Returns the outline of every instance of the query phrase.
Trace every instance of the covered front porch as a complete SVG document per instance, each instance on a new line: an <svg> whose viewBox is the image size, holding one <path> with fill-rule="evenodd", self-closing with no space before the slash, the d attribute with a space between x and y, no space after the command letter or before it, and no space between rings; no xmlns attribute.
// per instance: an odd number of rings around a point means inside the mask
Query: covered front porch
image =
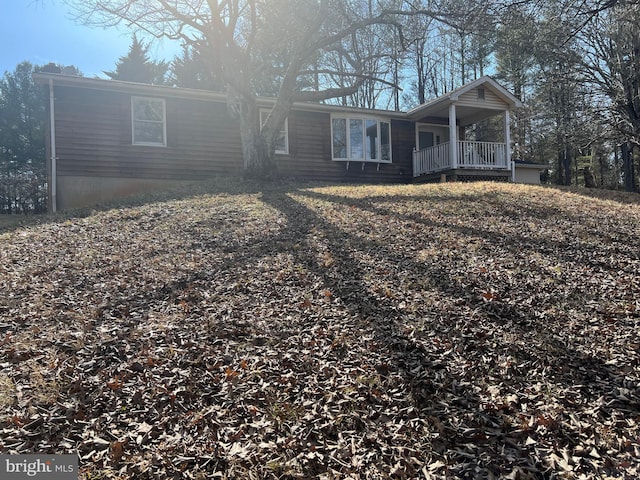
<svg viewBox="0 0 640 480"><path fill-rule="evenodd" d="M456 141L454 145L452 154L451 142L444 143L413 151L413 177L453 169L475 169L484 170L489 169L510 170L510 153L505 143L468 141Z"/></svg>
<svg viewBox="0 0 640 480"><path fill-rule="evenodd" d="M479 176L486 176L494 172L511 177L513 167L511 159L510 118L510 109L522 106L520 101L490 77L482 77L450 93L419 106L408 113L415 122L416 140L413 155L413 178L445 172L465 171L468 177L476 171ZM496 119L490 123L491 128L486 127L489 119ZM484 122L485 128L477 127Z"/></svg>

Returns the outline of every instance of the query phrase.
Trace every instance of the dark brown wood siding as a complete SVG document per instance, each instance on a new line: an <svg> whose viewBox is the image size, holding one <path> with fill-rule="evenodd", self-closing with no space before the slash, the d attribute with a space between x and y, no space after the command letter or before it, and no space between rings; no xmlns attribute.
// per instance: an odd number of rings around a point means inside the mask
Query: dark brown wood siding
<svg viewBox="0 0 640 480"><path fill-rule="evenodd" d="M407 181L411 179L412 169L412 151L415 137L414 122L391 120L392 148L392 163L357 162L333 161L331 150L331 118L330 113L293 110L288 118L289 138L289 155L276 155L278 168L281 175L313 180L336 182L355 182L386 183ZM408 146L399 144L408 140L412 143Z"/></svg>
<svg viewBox="0 0 640 480"><path fill-rule="evenodd" d="M413 172L413 151L415 147L415 140L416 136L415 129L415 122L403 120L394 120L391 122L392 134L392 149L393 161L397 166L400 171L402 181L408 181L412 178Z"/></svg>
<svg viewBox="0 0 640 480"><path fill-rule="evenodd" d="M154 98L164 98L166 103L166 117L167 147L132 145L131 124L131 93L67 87L56 87L55 93L56 131L58 174L65 175L157 179L200 179L224 173L241 172L243 165L239 123L229 115L225 102L218 101L147 95ZM276 155L280 175L310 180L364 182L393 182L410 181L412 172L412 151L415 141L415 130L413 121L391 120L392 150L392 164L352 162L339 162L331 160L331 124L329 112L293 110L288 118L289 140L289 155Z"/></svg>
<svg viewBox="0 0 640 480"><path fill-rule="evenodd" d="M166 98L167 147L132 145L131 122L131 94L61 87L56 87L55 98L57 155L58 159L58 174L134 178L173 179L198 179L241 170L242 160L239 126L229 115L224 103L171 98Z"/></svg>

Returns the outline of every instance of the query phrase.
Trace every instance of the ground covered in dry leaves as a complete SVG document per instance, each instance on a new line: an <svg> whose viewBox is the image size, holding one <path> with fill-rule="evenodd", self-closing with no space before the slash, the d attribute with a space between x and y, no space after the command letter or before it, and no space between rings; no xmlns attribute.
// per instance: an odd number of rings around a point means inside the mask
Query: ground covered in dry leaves
<svg viewBox="0 0 640 480"><path fill-rule="evenodd" d="M0 452L78 453L82 479L226 479L545 478L637 478L640 474L640 204L637 195L601 197L549 188L480 183L414 186L230 187L200 194L46 220L0 231Z"/></svg>

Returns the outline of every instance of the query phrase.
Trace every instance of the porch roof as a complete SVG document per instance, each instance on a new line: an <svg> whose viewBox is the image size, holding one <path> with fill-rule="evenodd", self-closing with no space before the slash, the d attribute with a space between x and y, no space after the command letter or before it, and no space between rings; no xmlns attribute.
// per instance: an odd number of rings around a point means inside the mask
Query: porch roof
<svg viewBox="0 0 640 480"><path fill-rule="evenodd" d="M420 105L407 112L407 116L413 121L429 123L439 123L448 124L449 108L452 104L456 104L456 117L460 125L466 125L494 116L503 111L522 107L522 102L496 81L488 76L484 76L437 98ZM472 94L479 88L483 88L489 94L480 100Z"/></svg>

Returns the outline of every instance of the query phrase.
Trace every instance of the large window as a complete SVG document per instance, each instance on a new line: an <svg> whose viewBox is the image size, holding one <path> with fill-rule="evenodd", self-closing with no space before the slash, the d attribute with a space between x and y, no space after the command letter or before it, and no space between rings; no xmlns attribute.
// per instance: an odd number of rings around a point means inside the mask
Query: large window
<svg viewBox="0 0 640 480"><path fill-rule="evenodd" d="M332 159L338 160L385 162L391 162L390 121L370 118L332 116Z"/></svg>
<svg viewBox="0 0 640 480"><path fill-rule="evenodd" d="M279 133L275 143L275 154L289 154L288 135L288 119L285 119L283 126ZM266 123L270 110L260 110L260 122L262 127Z"/></svg>
<svg viewBox="0 0 640 480"><path fill-rule="evenodd" d="M166 112L164 99L144 97L132 97L132 144L140 145L166 146Z"/></svg>

